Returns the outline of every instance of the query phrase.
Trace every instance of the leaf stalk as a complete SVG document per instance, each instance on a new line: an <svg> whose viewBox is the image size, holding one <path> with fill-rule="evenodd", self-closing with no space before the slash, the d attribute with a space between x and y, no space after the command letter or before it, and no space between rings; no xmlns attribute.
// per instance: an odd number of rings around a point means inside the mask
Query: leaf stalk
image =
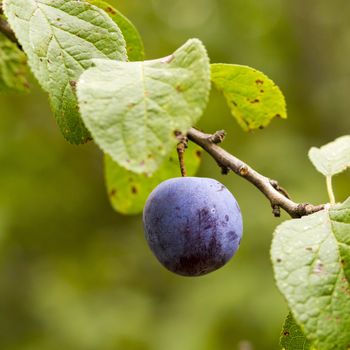
<svg viewBox="0 0 350 350"><path fill-rule="evenodd" d="M332 176L327 176L326 178L326 182L328 194L330 200L330 204L334 205L336 202L335 196L332 183Z"/></svg>

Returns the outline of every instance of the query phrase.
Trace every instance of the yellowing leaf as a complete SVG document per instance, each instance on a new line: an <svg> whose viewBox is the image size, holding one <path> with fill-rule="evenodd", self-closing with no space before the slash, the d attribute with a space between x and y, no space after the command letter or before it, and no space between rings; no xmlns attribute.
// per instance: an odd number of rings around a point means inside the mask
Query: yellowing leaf
<svg viewBox="0 0 350 350"><path fill-rule="evenodd" d="M274 82L262 73L252 68L246 66L227 64L211 64L211 79L217 89L221 91L226 99L232 114L243 129L247 131L267 126L273 118L285 118L287 117L285 100L283 94Z"/></svg>

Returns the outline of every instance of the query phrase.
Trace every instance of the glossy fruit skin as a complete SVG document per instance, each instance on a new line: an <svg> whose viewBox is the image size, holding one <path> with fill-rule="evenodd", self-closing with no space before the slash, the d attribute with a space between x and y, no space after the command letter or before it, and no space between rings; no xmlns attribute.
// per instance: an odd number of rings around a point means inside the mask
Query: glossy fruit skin
<svg viewBox="0 0 350 350"><path fill-rule="evenodd" d="M241 241L243 228L241 212L236 200L223 184L213 179L194 177L175 178L165 181L156 187L150 195L146 203L143 214L145 237L151 249L161 264L174 273L185 276L200 276L216 270L226 264L236 252Z"/></svg>

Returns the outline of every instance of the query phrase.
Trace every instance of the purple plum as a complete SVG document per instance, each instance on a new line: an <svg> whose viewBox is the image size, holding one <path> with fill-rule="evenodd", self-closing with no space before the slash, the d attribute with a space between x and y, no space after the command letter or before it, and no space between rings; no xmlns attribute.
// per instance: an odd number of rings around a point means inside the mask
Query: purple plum
<svg viewBox="0 0 350 350"><path fill-rule="evenodd" d="M143 220L145 237L152 251L161 264L169 270L177 274L185 276L198 276L206 274L220 268L228 262L238 249L242 236L242 218L240 209L234 197L223 184L213 179L193 177L182 177L168 180L163 182L155 188L148 198L143 213Z"/></svg>

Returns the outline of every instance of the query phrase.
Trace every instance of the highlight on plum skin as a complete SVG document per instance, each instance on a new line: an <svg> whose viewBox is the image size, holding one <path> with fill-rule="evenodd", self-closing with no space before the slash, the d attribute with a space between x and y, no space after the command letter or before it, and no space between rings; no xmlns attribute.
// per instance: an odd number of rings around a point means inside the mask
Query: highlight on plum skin
<svg viewBox="0 0 350 350"><path fill-rule="evenodd" d="M158 185L148 197L143 214L145 237L151 250L162 265L174 273L185 276L201 276L216 270L226 264L236 252L240 244L243 228L241 211L236 200L229 190L222 184L214 179L194 177L182 177L167 180Z"/></svg>

